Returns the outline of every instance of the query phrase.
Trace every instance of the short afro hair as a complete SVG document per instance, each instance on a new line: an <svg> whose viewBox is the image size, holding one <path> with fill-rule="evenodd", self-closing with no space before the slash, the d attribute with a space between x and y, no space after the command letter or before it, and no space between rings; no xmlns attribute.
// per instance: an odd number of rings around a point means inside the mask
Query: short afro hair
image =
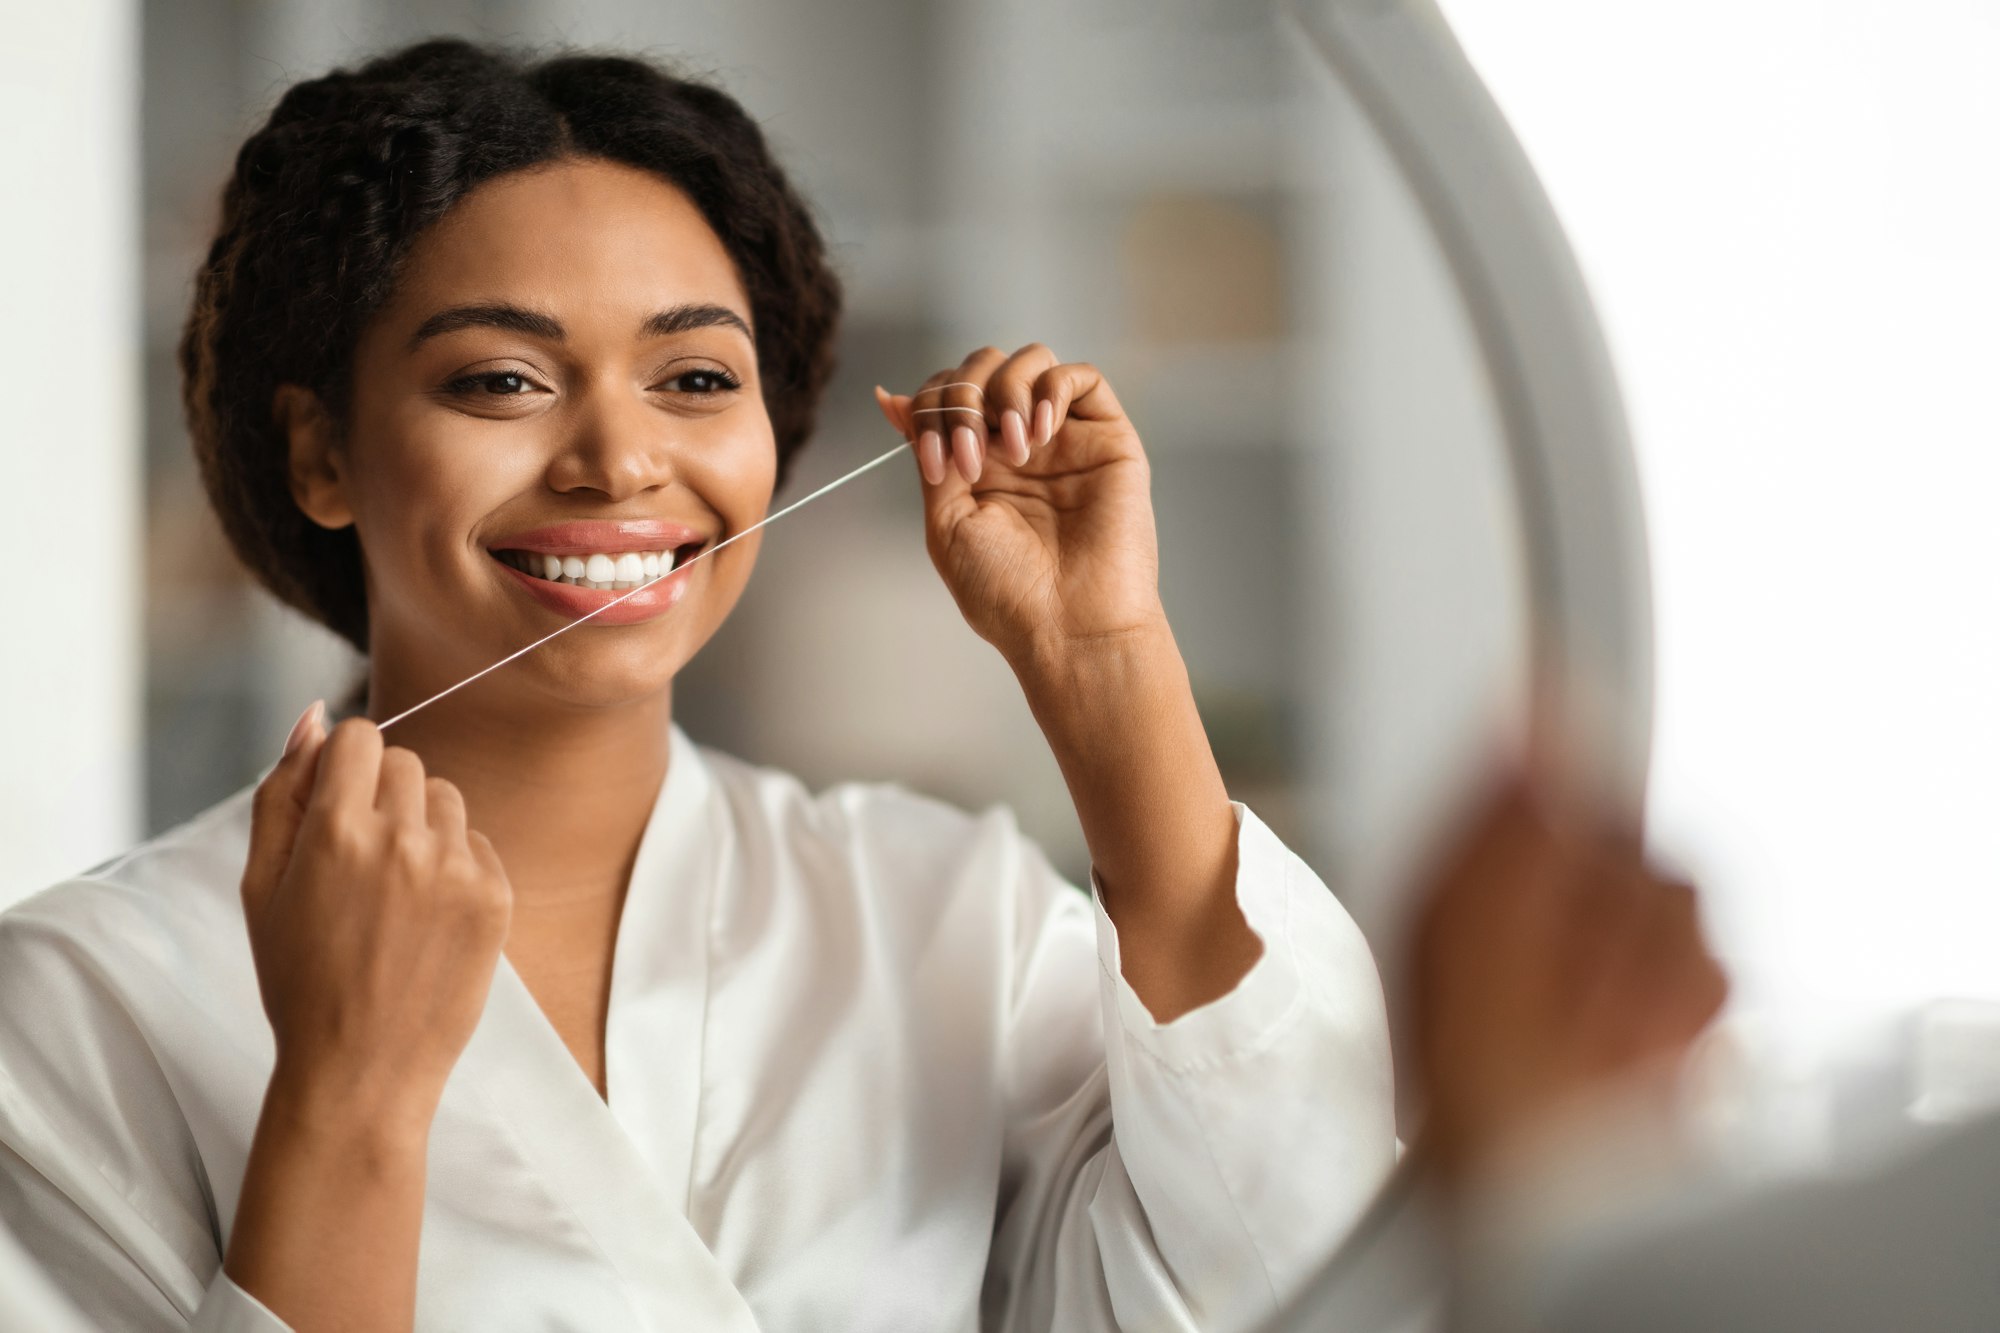
<svg viewBox="0 0 2000 1333"><path fill-rule="evenodd" d="M340 423L347 412L354 349L365 323L391 296L400 262L415 238L482 181L564 158L607 160L651 172L685 192L719 236L749 296L764 398L774 429L779 480L809 436L831 371L842 293L810 209L775 161L758 126L726 92L645 59L571 51L545 57L454 39L433 39L292 86L236 156L216 236L200 269L179 347L184 409L207 494L237 555L268 590L366 652L368 629L360 546L353 530L327 531L308 520L291 497L287 442L272 409L276 387L289 381L311 388Z"/></svg>

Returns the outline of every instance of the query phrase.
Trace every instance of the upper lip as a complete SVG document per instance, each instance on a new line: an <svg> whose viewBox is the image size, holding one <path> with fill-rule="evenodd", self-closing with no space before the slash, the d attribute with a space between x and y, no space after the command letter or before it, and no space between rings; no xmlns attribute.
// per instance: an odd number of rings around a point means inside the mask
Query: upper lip
<svg viewBox="0 0 2000 1333"><path fill-rule="evenodd" d="M509 534L486 543L490 549L526 551L553 555L661 551L707 542L705 534L685 526L658 519L569 521Z"/></svg>

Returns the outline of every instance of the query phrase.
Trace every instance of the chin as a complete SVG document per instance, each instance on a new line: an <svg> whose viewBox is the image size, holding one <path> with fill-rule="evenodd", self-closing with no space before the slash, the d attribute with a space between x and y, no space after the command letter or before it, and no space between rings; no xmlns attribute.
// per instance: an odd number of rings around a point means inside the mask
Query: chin
<svg viewBox="0 0 2000 1333"><path fill-rule="evenodd" d="M680 636L608 629L586 639L593 627L586 626L538 651L550 655L542 667L542 693L566 707L593 710L618 708L642 703L669 692L673 679L696 651L680 642ZM583 638L582 644L570 645L569 639ZM615 634L620 642L608 642Z"/></svg>

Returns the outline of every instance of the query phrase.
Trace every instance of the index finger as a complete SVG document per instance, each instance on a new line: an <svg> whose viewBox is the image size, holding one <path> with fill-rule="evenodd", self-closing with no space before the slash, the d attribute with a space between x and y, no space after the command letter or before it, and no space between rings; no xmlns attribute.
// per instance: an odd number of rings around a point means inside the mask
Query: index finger
<svg viewBox="0 0 2000 1333"><path fill-rule="evenodd" d="M914 397L911 412L919 430L919 453L927 451L926 437L935 435L968 484L977 480L983 469L989 433L999 427L998 409L987 403L989 380L1006 355L990 345L972 351L956 369L942 371L930 377Z"/></svg>
<svg viewBox="0 0 2000 1333"><path fill-rule="evenodd" d="M250 837L242 885L247 915L254 922L287 865L314 783L317 763L324 743L323 704L316 701L298 721L284 755L258 786L253 796Z"/></svg>
<svg viewBox="0 0 2000 1333"><path fill-rule="evenodd" d="M318 779L310 799L310 810L319 813L342 806L367 809L374 806L384 745L380 731L372 720L358 717L344 720L335 727L322 748L318 769Z"/></svg>

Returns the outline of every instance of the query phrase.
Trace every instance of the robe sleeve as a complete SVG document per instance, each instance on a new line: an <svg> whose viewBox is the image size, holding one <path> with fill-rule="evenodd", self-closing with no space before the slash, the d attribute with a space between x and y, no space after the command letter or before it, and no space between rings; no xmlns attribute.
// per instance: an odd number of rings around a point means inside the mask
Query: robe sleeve
<svg viewBox="0 0 2000 1333"><path fill-rule="evenodd" d="M1379 979L1361 934L1324 884L1247 807L1233 802L1238 828L1237 902L1263 945L1262 954L1231 992L1166 1024L1156 1023L1122 975L1117 932L1101 905L1066 886L1038 853L1022 856L1017 947L1002 1056L1009 1111L994 1247L982 1299L983 1325L992 1330L1250 1330L1273 1318L1335 1250L1394 1166L1395 1138L1387 1023Z"/></svg>
<svg viewBox="0 0 2000 1333"><path fill-rule="evenodd" d="M170 1086L145 1038L145 1029L100 965L101 958L64 932L17 910L0 919L0 1218L57 1291L81 1314L83 1326L143 1333L288 1333L290 1327L224 1275L197 1155Z"/></svg>

